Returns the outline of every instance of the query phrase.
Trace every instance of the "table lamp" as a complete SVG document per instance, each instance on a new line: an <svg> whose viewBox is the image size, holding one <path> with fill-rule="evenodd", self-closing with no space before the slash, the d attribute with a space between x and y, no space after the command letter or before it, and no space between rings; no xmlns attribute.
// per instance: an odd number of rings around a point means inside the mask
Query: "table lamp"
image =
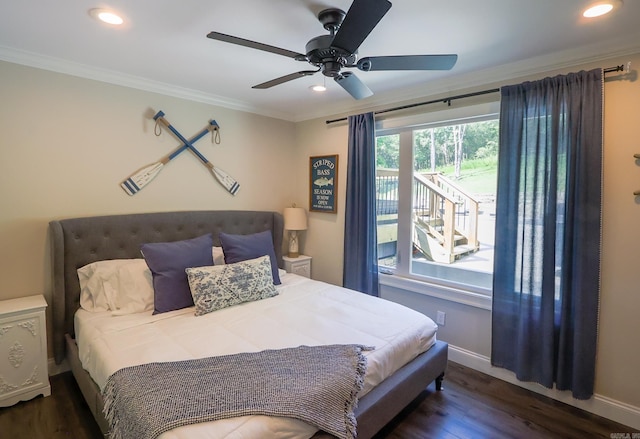
<svg viewBox="0 0 640 439"><path fill-rule="evenodd" d="M298 238L297 231L307 230L307 222L306 213L304 209L300 207L289 207L284 209L284 228L289 231L289 248L288 257L293 258L297 258L299 255Z"/></svg>

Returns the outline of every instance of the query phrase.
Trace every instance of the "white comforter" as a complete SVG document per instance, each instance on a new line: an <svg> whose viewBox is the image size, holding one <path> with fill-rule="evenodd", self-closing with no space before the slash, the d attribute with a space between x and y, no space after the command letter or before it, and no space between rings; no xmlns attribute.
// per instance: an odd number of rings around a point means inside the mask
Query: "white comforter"
<svg viewBox="0 0 640 439"><path fill-rule="evenodd" d="M435 343L437 327L433 321L422 314L397 304L346 289L292 274L285 274L276 297L223 309L203 316L194 317L194 307L157 315L150 312L113 317L109 312L91 313L81 309L75 316L76 336L81 362L102 390L109 376L121 368L149 362L172 361L306 345L337 344L359 344L375 346L375 350L367 352L368 366L362 396L402 366ZM315 428L303 422L292 419L261 416L245 416L225 420L180 427L162 435L160 439L191 439L308 438L314 434Z"/></svg>

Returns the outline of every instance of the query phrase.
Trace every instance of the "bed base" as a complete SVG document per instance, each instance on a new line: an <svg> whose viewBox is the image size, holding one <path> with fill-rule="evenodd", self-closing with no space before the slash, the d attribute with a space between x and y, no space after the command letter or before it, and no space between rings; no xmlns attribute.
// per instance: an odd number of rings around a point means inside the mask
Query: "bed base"
<svg viewBox="0 0 640 439"><path fill-rule="evenodd" d="M65 334L67 358L73 375L84 398L98 425L103 434L106 438L109 428L108 423L105 418L103 412L104 405L100 390L87 371L83 367L79 358L79 354L77 345L75 341L69 334Z"/></svg>

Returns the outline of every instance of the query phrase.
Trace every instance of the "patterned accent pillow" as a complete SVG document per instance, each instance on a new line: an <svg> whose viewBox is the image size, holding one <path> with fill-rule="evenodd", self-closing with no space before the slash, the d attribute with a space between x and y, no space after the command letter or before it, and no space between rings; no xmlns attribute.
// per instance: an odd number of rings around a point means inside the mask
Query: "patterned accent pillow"
<svg viewBox="0 0 640 439"><path fill-rule="evenodd" d="M246 302L259 300L275 296L278 294L273 282L270 257L266 255L259 258L224 265L187 268L186 271L193 300L196 308L195 315L200 316L224 308Z"/></svg>

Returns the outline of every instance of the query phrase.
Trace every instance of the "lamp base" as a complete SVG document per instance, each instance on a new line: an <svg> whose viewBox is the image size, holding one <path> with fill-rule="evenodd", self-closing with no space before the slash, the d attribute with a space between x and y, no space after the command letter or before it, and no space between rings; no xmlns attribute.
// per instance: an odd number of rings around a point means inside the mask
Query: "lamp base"
<svg viewBox="0 0 640 439"><path fill-rule="evenodd" d="M292 258L296 258L299 257L298 241L298 237L296 232L295 230L291 230L290 232L289 245L288 253L288 257Z"/></svg>

